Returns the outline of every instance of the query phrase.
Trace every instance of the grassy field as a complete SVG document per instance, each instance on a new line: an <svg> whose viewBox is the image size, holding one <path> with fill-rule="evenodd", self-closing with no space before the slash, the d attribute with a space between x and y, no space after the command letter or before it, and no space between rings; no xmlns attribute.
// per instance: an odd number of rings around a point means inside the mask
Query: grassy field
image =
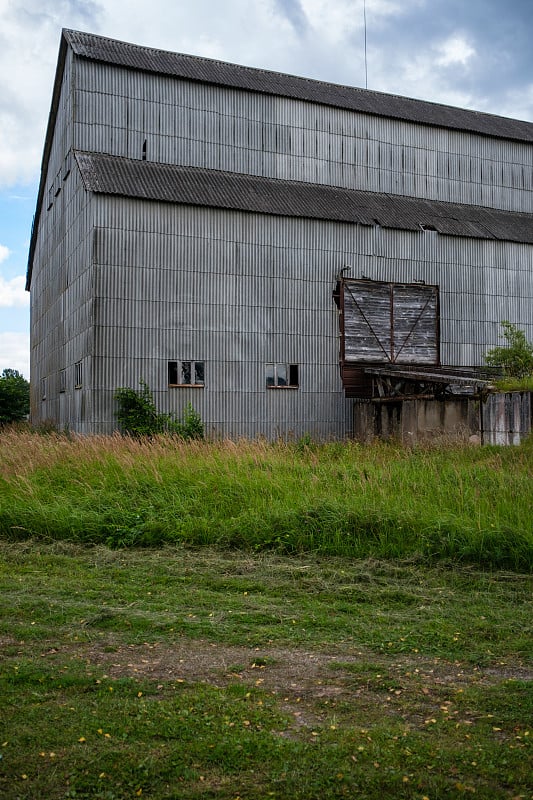
<svg viewBox="0 0 533 800"><path fill-rule="evenodd" d="M392 443L363 447L352 442L323 445L250 442L184 443L167 437L144 442L120 437L86 438L6 432L0 435L0 536L12 540L28 538L58 539L118 547L170 544L207 545L218 547L365 558L420 558L428 562L446 559L488 567L530 571L533 567L533 440L514 448L440 446L407 450Z"/></svg>
<svg viewBox="0 0 533 800"><path fill-rule="evenodd" d="M0 542L0 617L2 713L0 717L0 795L4 800L78 798L218 798L222 800L345 798L436 800L443 798L529 798L533 797L532 577L518 573L481 571L472 567L327 557L172 547L123 551L65 543Z"/></svg>
<svg viewBox="0 0 533 800"><path fill-rule="evenodd" d="M463 798L531 800L533 796L532 608L533 604L532 442L517 448L433 447L405 450L390 443L365 448L354 444L183 443L166 438L143 442L120 438L84 438L5 431L0 436L0 797L6 800L81 798L123 800L127 798L239 800L345 798L427 800Z"/></svg>

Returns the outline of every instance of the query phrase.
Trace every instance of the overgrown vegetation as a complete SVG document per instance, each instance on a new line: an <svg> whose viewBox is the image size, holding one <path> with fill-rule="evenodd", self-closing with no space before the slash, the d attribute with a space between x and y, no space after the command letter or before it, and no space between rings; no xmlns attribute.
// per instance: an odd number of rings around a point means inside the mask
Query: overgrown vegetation
<svg viewBox="0 0 533 800"><path fill-rule="evenodd" d="M141 551L113 551L55 542L0 543L0 616L2 713L0 719L0 794L4 800L82 799L218 800L305 800L349 798L413 800L474 797L483 800L529 800L532 793L532 580L529 576L448 565L428 567L419 563L260 554L177 547Z"/></svg>
<svg viewBox="0 0 533 800"><path fill-rule="evenodd" d="M12 540L34 537L106 544L112 547L153 546L166 543L237 548L364 558L411 558L431 562L447 559L494 568L529 570L533 567L533 519L531 514L533 441L514 448L443 446L408 450L388 442L366 447L350 442L317 445L307 442L285 444L184 441L165 435L138 439L127 437L36 436L29 433L5 432L0 439L0 535Z"/></svg>
<svg viewBox="0 0 533 800"><path fill-rule="evenodd" d="M0 426L24 420L30 412L30 386L28 381L17 370L11 369L4 369L0 378Z"/></svg>
<svg viewBox="0 0 533 800"><path fill-rule="evenodd" d="M135 437L152 436L163 433L175 435L185 439L203 439L204 431L202 420L190 403L186 407L181 419L177 419L171 414L158 413L150 388L141 378L139 391L131 388L119 388L114 395L118 405L117 418L123 432Z"/></svg>
<svg viewBox="0 0 533 800"><path fill-rule="evenodd" d="M487 352L485 359L488 365L501 367L503 371L503 381L497 384L498 388L509 391L515 389L533 390L533 344L528 341L524 332L508 321L501 322L503 338L507 341L505 345L495 347Z"/></svg>

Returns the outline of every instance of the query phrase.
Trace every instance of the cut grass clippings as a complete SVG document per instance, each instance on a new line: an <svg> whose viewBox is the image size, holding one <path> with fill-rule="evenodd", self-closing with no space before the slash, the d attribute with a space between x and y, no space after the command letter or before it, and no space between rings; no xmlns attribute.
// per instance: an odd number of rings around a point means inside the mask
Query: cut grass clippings
<svg viewBox="0 0 533 800"><path fill-rule="evenodd" d="M13 541L26 538L57 539L118 547L178 544L340 556L360 558L420 558L429 563L444 559L486 567L530 571L533 566L532 460L533 440L514 448L462 446L427 447L409 450L387 442L365 447L349 441L322 445L254 442L187 443L164 436L142 441L119 437L73 437L4 431L0 435L0 535Z"/></svg>
<svg viewBox="0 0 533 800"><path fill-rule="evenodd" d="M371 560L173 547L121 551L63 543L0 542L0 617L2 714L0 720L0 796L6 800L77 798L215 798L235 800L342 798L434 800L475 796L484 800L532 798L532 578L508 571L485 572L472 567Z"/></svg>

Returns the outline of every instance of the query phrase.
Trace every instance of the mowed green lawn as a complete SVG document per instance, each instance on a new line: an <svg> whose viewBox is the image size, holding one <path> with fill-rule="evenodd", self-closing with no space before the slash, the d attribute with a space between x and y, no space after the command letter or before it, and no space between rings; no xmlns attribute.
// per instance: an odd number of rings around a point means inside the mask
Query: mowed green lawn
<svg viewBox="0 0 533 800"><path fill-rule="evenodd" d="M532 575L445 561L430 563L422 558L385 559L187 547L181 544L148 549L112 550L106 547L31 539L23 541L0 541L0 640L1 644L0 795L4 800L74 798L209 798L253 800L268 798L430 798L529 798L533 797Z"/></svg>

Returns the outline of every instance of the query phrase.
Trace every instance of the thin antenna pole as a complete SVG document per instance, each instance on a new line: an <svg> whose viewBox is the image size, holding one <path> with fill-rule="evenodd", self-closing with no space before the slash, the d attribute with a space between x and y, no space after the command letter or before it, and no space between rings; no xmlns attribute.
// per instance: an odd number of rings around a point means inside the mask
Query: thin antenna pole
<svg viewBox="0 0 533 800"><path fill-rule="evenodd" d="M364 49L365 71L365 89L368 89L368 80L367 57L367 31L366 8L366 0L363 0L364 22Z"/></svg>

